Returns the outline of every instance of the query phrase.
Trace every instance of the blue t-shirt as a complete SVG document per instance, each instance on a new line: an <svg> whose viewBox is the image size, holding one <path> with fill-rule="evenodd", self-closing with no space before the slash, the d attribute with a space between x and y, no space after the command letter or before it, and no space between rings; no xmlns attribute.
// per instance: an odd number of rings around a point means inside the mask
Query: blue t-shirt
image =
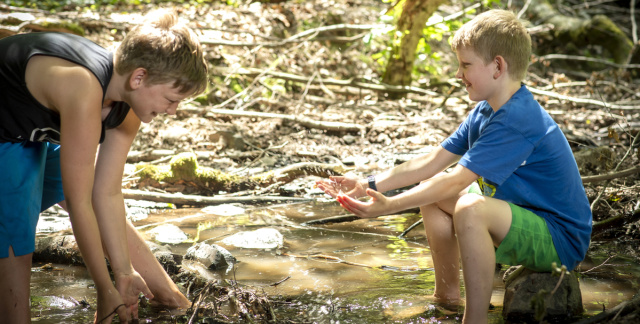
<svg viewBox="0 0 640 324"><path fill-rule="evenodd" d="M534 98L524 85L495 113L486 101L481 101L453 134L442 143L443 148L452 153L463 156L458 163L479 175L484 195L503 200L530 210L545 219L561 262L571 271L585 257L590 241L592 226L592 215L575 159L566 139L556 123Z"/></svg>

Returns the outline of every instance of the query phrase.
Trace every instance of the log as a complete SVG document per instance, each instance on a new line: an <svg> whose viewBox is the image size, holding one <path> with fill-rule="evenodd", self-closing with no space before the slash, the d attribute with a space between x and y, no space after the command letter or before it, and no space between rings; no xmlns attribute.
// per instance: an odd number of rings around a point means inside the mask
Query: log
<svg viewBox="0 0 640 324"><path fill-rule="evenodd" d="M162 165L140 164L136 165L136 174L141 185L164 186L174 184L185 184L205 192L217 192L221 191L232 192L268 186L277 183L288 183L297 178L309 176L327 177L344 174L348 169L341 164L328 164L308 162L297 163L283 168L266 172L256 175L247 177L226 173L220 170L198 166L196 154L189 152L177 154L172 158L169 165Z"/></svg>
<svg viewBox="0 0 640 324"><path fill-rule="evenodd" d="M552 42L545 42L544 46L553 45L545 51L554 52L558 50L566 51L564 54L573 54L578 55L583 54L585 49L592 45L601 45L606 52L608 58L612 58L616 64L626 64L633 47L632 41L607 16L599 15L587 18L567 16L559 13L548 0L532 0L527 13L530 14L529 19L535 24L549 24L555 27L548 33ZM599 69L598 64L590 62L583 65L579 68L588 68ZM597 53L593 53L593 56L602 56ZM537 35L542 39L545 35Z"/></svg>

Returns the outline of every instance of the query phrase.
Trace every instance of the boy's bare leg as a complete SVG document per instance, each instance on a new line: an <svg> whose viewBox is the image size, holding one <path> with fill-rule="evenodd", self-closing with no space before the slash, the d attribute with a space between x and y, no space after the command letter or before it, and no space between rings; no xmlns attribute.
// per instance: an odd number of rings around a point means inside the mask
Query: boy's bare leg
<svg viewBox="0 0 640 324"><path fill-rule="evenodd" d="M0 259L0 323L17 324L30 323L31 318L30 313L30 303L29 299L30 293L30 279L32 260L32 254L15 257L11 246L9 249L9 257Z"/></svg>
<svg viewBox="0 0 640 324"><path fill-rule="evenodd" d="M458 201L454 214L454 222L460 250L465 285L466 301L463 323L467 324L474 323L488 323L488 313L493 285L493 280L495 268L495 255L494 246L499 246L511 227L511 210L509 205L503 201L478 195L470 194L464 196Z"/></svg>
<svg viewBox="0 0 640 324"><path fill-rule="evenodd" d="M142 237L139 234L130 221L127 221L127 237L131 261L134 268L143 278L154 296L154 301L168 307L177 308L187 308L191 306L191 302L182 294L152 253Z"/></svg>
<svg viewBox="0 0 640 324"><path fill-rule="evenodd" d="M440 302L448 304L454 304L459 302L460 298L460 278L459 271L460 267L458 243L455 234L452 216L436 205L425 205L420 208L429 245L434 265L435 277L435 288L434 297ZM450 209L453 210L453 204Z"/></svg>

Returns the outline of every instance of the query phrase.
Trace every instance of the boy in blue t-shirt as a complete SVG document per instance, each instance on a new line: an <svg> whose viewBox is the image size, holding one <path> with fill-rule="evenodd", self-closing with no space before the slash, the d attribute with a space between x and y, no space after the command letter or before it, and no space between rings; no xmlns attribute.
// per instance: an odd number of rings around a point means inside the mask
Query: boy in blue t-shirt
<svg viewBox="0 0 640 324"><path fill-rule="evenodd" d="M564 265L572 271L584 257L590 242L592 219L589 205L575 160L566 139L557 125L521 82L525 77L531 50L531 41L526 29L510 11L492 10L480 15L461 27L454 36L451 46L458 56L459 68L456 75L465 85L471 100L480 102L457 130L430 154L412 160L366 180L349 177L335 177L317 182L318 187L337 199L344 208L361 217L374 217L420 206L434 264L436 282L434 297L440 302L455 303L460 299L458 268L461 259L466 292L464 323L486 323L496 262L513 265L521 265L537 271L550 271L553 262ZM382 192L419 182L419 185L399 195L387 198ZM455 162L456 166L448 173L440 173ZM361 201L354 198L369 195L371 200Z"/></svg>

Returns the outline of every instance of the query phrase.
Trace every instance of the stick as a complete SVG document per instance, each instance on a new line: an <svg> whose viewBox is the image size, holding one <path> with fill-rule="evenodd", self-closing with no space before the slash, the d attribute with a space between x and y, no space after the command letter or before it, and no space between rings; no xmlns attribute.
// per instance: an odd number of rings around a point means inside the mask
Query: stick
<svg viewBox="0 0 640 324"><path fill-rule="evenodd" d="M208 108L207 111L217 114L233 116L248 117L271 118L278 118L298 123L308 128L322 129L324 130L338 132L363 132L365 127L361 125L341 122L325 121L317 121L309 119L305 117L272 113L223 109Z"/></svg>
<svg viewBox="0 0 640 324"><path fill-rule="evenodd" d="M438 93L428 90L416 87L406 86L400 86L385 84L374 84L357 81L351 79L347 80L323 79L322 83L326 85L332 85L344 87L348 86L371 90L404 93L414 93L429 96L441 96ZM220 68L215 71L224 76L231 74L255 76L261 75L268 75L272 77L296 82L305 83L309 82L309 78L293 74L270 71L264 71L253 68L246 69L241 68L231 72L229 69ZM319 83L319 81L315 81L311 83Z"/></svg>
<svg viewBox="0 0 640 324"><path fill-rule="evenodd" d="M608 180L625 177L636 173L640 172L640 166L636 166L628 169L617 172L615 172L599 175L590 176L586 176L582 177L582 183L589 183L603 181Z"/></svg>
<svg viewBox="0 0 640 324"><path fill-rule="evenodd" d="M139 190L126 189L122 189L124 199L144 200L156 202L164 202L179 205L202 206L233 203L263 203L272 202L295 201L312 201L312 198L273 196L251 196L229 197L212 197L192 195L157 193L148 192Z"/></svg>

